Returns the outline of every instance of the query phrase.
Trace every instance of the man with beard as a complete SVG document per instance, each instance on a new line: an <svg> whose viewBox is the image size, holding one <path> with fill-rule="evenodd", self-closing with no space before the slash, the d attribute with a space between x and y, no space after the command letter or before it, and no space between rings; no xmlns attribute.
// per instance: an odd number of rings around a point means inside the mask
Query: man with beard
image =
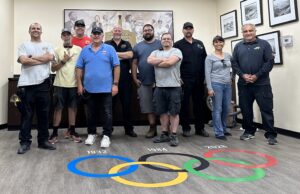
<svg viewBox="0 0 300 194"><path fill-rule="evenodd" d="M131 44L127 41L121 39L122 35L122 27L118 25L117 25L113 27L112 33L113 37L112 40L111 40L104 42L114 47L117 52L118 57L120 61L120 71L119 90L118 94L113 98L113 105L115 105L117 98L117 96L120 100L122 108L123 118L123 125L125 129L125 135L127 135L131 137L137 137L137 134L134 132L132 123L131 122L131 105L132 79L129 71L130 69L131 63L131 59L133 55Z"/></svg>
<svg viewBox="0 0 300 194"><path fill-rule="evenodd" d="M59 125L61 121L62 111L63 107L67 105L68 107L68 114L69 128L66 134L70 134L70 137L74 142L79 143L81 142L81 138L79 136L75 131L75 125L77 109L77 85L75 75L75 67L76 61L81 51L80 46L72 45L71 40L72 35L68 28L64 28L61 33L61 38L63 41L63 46L59 47L55 51L56 60L52 64L51 70L56 73L54 84L53 100L55 109L54 108L53 123L53 132L49 139L49 142L54 144L54 143L58 142L58 131Z"/></svg>
<svg viewBox="0 0 300 194"><path fill-rule="evenodd" d="M81 95L85 92L87 97L86 101L87 113L88 136L84 143L87 145L92 145L95 141L97 135L96 132L97 123L99 116L99 110L102 108L103 115L101 115L104 121L103 128L103 137L100 145L103 149L109 147L110 143L110 138L112 131L112 97L118 93L118 87L120 71L119 63L120 63L115 49L110 45L103 43L103 31L99 26L92 29L91 36L93 43L83 48L77 61L76 71L78 90L78 94Z"/></svg>
<svg viewBox="0 0 300 194"><path fill-rule="evenodd" d="M29 26L29 33L31 37L31 40L21 44L18 49L18 62L22 64L20 77L18 83L18 89L17 93L21 100L22 110L20 107L21 115L21 123L19 137L21 147L18 150L17 154L23 154L30 150L32 136L31 135L31 125L34 114L36 112L37 119L38 141L38 148L50 150L57 149L48 142L49 134L48 128L49 120L50 91L51 83L49 76L50 76L50 63L54 58L54 52L52 47L49 43L41 41L42 27L39 23L34 23Z"/></svg>
<svg viewBox="0 0 300 194"><path fill-rule="evenodd" d="M82 48L91 43L92 41L90 40L92 39L87 36L85 36L85 24L84 20L77 20L74 26L75 34L72 38L72 44L78 46Z"/></svg>
<svg viewBox="0 0 300 194"><path fill-rule="evenodd" d="M183 134L184 137L187 137L191 135L190 118L189 119L190 107L190 99L192 96L193 106L193 110L195 121L195 134L207 137L210 135L204 130L204 92L205 88L204 86L205 70L204 72L205 64L205 59L207 55L205 48L202 41L193 38L194 28L191 22L184 23L182 33L183 31L184 38L178 41L174 45L174 47L180 49L183 55L183 59L181 65L181 76L183 83L183 97L180 115L180 122L182 126Z"/></svg>
<svg viewBox="0 0 300 194"><path fill-rule="evenodd" d="M133 80L138 88L138 93L140 105L141 112L147 115L148 121L150 125L150 129L146 134L146 138L151 138L157 135L156 122L156 118L154 113L154 109L152 101L153 95L153 89L155 85L155 81L154 70L153 66L148 63L147 59L153 50L160 49L161 45L160 41L154 38L154 28L151 24L147 24L143 26L143 36L144 40L137 44L133 49L134 54L132 64L132 74ZM137 68L139 71L139 75L137 75Z"/></svg>

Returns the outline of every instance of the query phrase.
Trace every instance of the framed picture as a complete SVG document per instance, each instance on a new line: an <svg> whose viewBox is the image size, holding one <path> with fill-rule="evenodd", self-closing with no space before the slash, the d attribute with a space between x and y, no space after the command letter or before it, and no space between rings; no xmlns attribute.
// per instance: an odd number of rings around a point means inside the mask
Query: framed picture
<svg viewBox="0 0 300 194"><path fill-rule="evenodd" d="M274 64L282 64L282 53L280 43L280 31L274 31L272 32L266 33L258 35L256 36L258 37L267 41L268 41L271 46L273 52L274 58Z"/></svg>
<svg viewBox="0 0 300 194"><path fill-rule="evenodd" d="M269 24L271 27L275 26L292 22L297 21L298 21L298 17L297 0L268 0L269 20Z"/></svg>
<svg viewBox="0 0 300 194"><path fill-rule="evenodd" d="M242 40L244 39L235 39L237 40L232 40L231 43L231 52L233 53L234 48L236 44Z"/></svg>
<svg viewBox="0 0 300 194"><path fill-rule="evenodd" d="M262 25L263 23L262 5L262 1L260 0L244 0L240 2L241 14L241 24L243 25L249 23L255 24L256 26L258 25Z"/></svg>
<svg viewBox="0 0 300 194"><path fill-rule="evenodd" d="M230 12L229 12L222 15L221 14L220 18L221 34L224 39L238 36L237 23L237 11L235 10Z"/></svg>
<svg viewBox="0 0 300 194"><path fill-rule="evenodd" d="M143 34L142 29L145 24L149 24L153 25L156 39L157 37L159 40L162 33L169 32L173 35L174 34L173 25L173 11L169 10L154 10L156 11L148 10L100 10L78 9L64 9L64 27L70 29L73 34L74 32L74 23L76 20L83 19L85 23L86 27L85 34L90 35L92 28L96 26L100 27L103 29L105 36L105 40L108 40L112 38L112 34L111 31L114 25L120 24L123 29L123 33L122 38L129 41L133 46L137 43L143 40Z"/></svg>

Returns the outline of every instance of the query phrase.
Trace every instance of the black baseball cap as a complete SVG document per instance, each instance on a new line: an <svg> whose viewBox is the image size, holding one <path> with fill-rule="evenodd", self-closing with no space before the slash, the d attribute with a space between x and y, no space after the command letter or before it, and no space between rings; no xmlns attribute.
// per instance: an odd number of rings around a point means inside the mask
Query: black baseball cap
<svg viewBox="0 0 300 194"><path fill-rule="evenodd" d="M185 29L189 27L192 28L194 28L192 23L190 22L185 22L183 26L183 29Z"/></svg>
<svg viewBox="0 0 300 194"><path fill-rule="evenodd" d="M71 31L67 28L63 28L61 32L61 34L65 34L66 33L71 34Z"/></svg>
<svg viewBox="0 0 300 194"><path fill-rule="evenodd" d="M84 26L85 28L85 24L84 20L80 19L82 20L78 20L75 22L75 26Z"/></svg>
<svg viewBox="0 0 300 194"><path fill-rule="evenodd" d="M95 27L93 28L91 33L93 34L98 33L102 34L103 32L102 28L98 27Z"/></svg>

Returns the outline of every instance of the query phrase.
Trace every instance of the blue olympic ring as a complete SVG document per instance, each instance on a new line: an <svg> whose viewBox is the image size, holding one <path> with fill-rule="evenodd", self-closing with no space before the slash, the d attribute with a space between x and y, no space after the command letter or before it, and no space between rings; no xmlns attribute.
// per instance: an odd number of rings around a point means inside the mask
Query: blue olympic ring
<svg viewBox="0 0 300 194"><path fill-rule="evenodd" d="M135 162L134 160L124 157L120 156L108 155L93 155L89 156L81 157L71 161L67 166L68 170L75 174L82 176L84 176L94 178L108 178L117 176L121 176L129 174L137 170L138 169L138 165L133 165L131 166L127 169L123 171L117 173L111 174L96 174L85 172L81 170L77 169L76 165L80 162L85 160L97 158L109 158L116 159L124 161L128 163L131 162Z"/></svg>

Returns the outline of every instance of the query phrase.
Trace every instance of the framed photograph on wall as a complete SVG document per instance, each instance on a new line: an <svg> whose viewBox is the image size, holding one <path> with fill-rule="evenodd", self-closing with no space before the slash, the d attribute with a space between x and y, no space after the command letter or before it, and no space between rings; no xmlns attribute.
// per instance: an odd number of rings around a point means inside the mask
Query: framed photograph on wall
<svg viewBox="0 0 300 194"><path fill-rule="evenodd" d="M243 39L235 39L237 40L232 40L231 43L231 52L233 53L234 48L236 44L242 40Z"/></svg>
<svg viewBox="0 0 300 194"><path fill-rule="evenodd" d="M240 2L241 16L241 24L243 25L249 23L255 24L256 26L258 25L262 25L263 23L262 5L262 1L260 0L244 0Z"/></svg>
<svg viewBox="0 0 300 194"><path fill-rule="evenodd" d="M220 20L221 34L224 39L238 36L237 21L237 11L235 10L224 14L220 16Z"/></svg>
<svg viewBox="0 0 300 194"><path fill-rule="evenodd" d="M130 42L133 46L137 43L143 40L143 36L142 29L145 24L149 24L153 25L156 38L160 39L161 34L168 32L174 35L173 24L173 11L169 10L101 10L79 9L64 9L64 27L70 29L73 34L75 29L73 28L75 20L83 19L86 27L85 32L86 35L90 35L92 28L96 26L100 27L103 29L105 36L105 40L108 40L112 38L112 33L111 31L114 25L121 25L123 29L123 33L122 38Z"/></svg>
<svg viewBox="0 0 300 194"><path fill-rule="evenodd" d="M274 31L272 32L265 33L263 34L257 35L258 38L263 39L267 41L268 41L271 46L273 52L274 58L274 64L283 64L282 57L282 52L280 44L280 31Z"/></svg>
<svg viewBox="0 0 300 194"><path fill-rule="evenodd" d="M292 22L298 21L298 17L297 0L268 0L269 20L269 24L271 27L275 26Z"/></svg>

